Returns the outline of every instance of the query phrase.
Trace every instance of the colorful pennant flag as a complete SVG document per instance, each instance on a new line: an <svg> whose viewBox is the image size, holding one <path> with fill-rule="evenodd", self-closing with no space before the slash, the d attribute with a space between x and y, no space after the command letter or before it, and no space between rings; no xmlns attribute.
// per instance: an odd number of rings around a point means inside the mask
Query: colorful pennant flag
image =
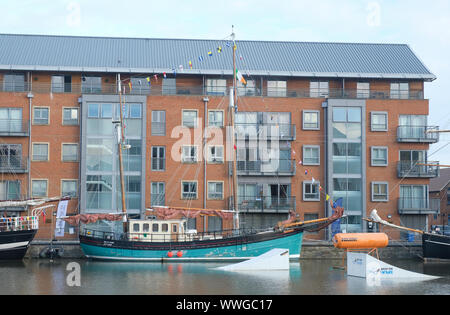
<svg viewBox="0 0 450 315"><path fill-rule="evenodd" d="M163 77L166 78L166 72L163 72Z"/></svg>
<svg viewBox="0 0 450 315"><path fill-rule="evenodd" d="M154 77L157 82L158 80L158 75L156 74L155 73Z"/></svg>
<svg viewBox="0 0 450 315"><path fill-rule="evenodd" d="M151 85L151 81L150 77L147 77L146 79L149 85Z"/></svg>
<svg viewBox="0 0 450 315"><path fill-rule="evenodd" d="M308 175L308 170L305 170L305 175Z"/></svg>
<svg viewBox="0 0 450 315"><path fill-rule="evenodd" d="M331 198L330 197L327 193L326 197L326 201L327 201Z"/></svg>
<svg viewBox="0 0 450 315"><path fill-rule="evenodd" d="M192 61L189 61L189 66L191 70L192 68Z"/></svg>
<svg viewBox="0 0 450 315"><path fill-rule="evenodd" d="M220 45L217 49L217 52L220 53L222 52L222 48Z"/></svg>
<svg viewBox="0 0 450 315"><path fill-rule="evenodd" d="M198 58L199 62L203 62L204 58L203 60L203 56L199 56Z"/></svg>
<svg viewBox="0 0 450 315"><path fill-rule="evenodd" d="M212 51L209 51L208 54L210 57L213 55Z"/></svg>
<svg viewBox="0 0 450 315"><path fill-rule="evenodd" d="M132 89L132 83L130 80L128 84L129 85L130 91L131 93Z"/></svg>

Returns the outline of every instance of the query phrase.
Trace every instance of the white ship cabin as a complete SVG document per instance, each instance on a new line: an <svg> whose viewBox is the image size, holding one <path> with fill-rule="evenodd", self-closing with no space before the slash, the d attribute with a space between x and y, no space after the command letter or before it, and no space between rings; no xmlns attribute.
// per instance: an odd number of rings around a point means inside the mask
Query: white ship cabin
<svg viewBox="0 0 450 315"><path fill-rule="evenodd" d="M185 241L193 241L197 234L197 230L187 230L187 219L169 220L161 220L151 219L149 220L129 220L129 240L134 241L162 242Z"/></svg>

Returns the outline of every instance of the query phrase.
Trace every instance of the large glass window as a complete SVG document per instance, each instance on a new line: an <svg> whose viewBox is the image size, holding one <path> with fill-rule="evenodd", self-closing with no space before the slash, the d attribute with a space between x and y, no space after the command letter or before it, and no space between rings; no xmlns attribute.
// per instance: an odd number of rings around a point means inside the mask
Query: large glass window
<svg viewBox="0 0 450 315"><path fill-rule="evenodd" d="M224 112L220 110L210 110L208 113L208 126L223 127L224 125L224 116L223 118Z"/></svg>
<svg viewBox="0 0 450 315"><path fill-rule="evenodd" d="M63 108L63 125L78 125L79 123L79 118L78 114L79 108Z"/></svg>
<svg viewBox="0 0 450 315"><path fill-rule="evenodd" d="M62 161L69 162L74 162L78 161L78 144L62 144Z"/></svg>
<svg viewBox="0 0 450 315"><path fill-rule="evenodd" d="M113 140L109 139L94 139L90 138L92 139L87 139L86 152L86 163L87 171L112 171L113 163L113 156L116 157L113 145Z"/></svg>
<svg viewBox="0 0 450 315"><path fill-rule="evenodd" d="M223 182L208 182L208 199L213 200L219 200L223 199Z"/></svg>
<svg viewBox="0 0 450 315"><path fill-rule="evenodd" d="M206 86L206 91L208 95L227 95L226 91L227 87L225 79L207 79Z"/></svg>
<svg viewBox="0 0 450 315"><path fill-rule="evenodd" d="M310 96L313 97L328 98L329 96L329 82L327 81L311 81L310 84Z"/></svg>
<svg viewBox="0 0 450 315"><path fill-rule="evenodd" d="M165 204L165 183L163 182L152 182L151 185L151 205L154 206L164 206Z"/></svg>
<svg viewBox="0 0 450 315"><path fill-rule="evenodd" d="M48 161L49 159L49 144L47 143L33 143L32 146L32 150L33 154L32 159L34 161Z"/></svg>
<svg viewBox="0 0 450 315"><path fill-rule="evenodd" d="M303 165L320 165L320 146L303 146Z"/></svg>
<svg viewBox="0 0 450 315"><path fill-rule="evenodd" d="M5 74L3 77L3 87L5 92L21 92L25 91L25 78L24 74Z"/></svg>
<svg viewBox="0 0 450 315"><path fill-rule="evenodd" d="M86 76L82 76L82 93L90 94L93 93L101 93L102 91L102 82L101 77Z"/></svg>
<svg viewBox="0 0 450 315"><path fill-rule="evenodd" d="M320 188L320 183L318 182L303 182L303 200L306 201L320 201L320 191L319 186Z"/></svg>
<svg viewBox="0 0 450 315"><path fill-rule="evenodd" d="M112 193L113 189L112 180L112 176L104 175L88 175L86 181L87 200L86 203L87 209L112 209Z"/></svg>
<svg viewBox="0 0 450 315"><path fill-rule="evenodd" d="M195 110L183 110L182 113L182 123L184 127L195 128L197 127L197 111Z"/></svg>
<svg viewBox="0 0 450 315"><path fill-rule="evenodd" d="M361 124L361 108L357 107L353 108L349 107L350 108L333 108L333 138L337 139L360 140L362 135Z"/></svg>
<svg viewBox="0 0 450 315"><path fill-rule="evenodd" d="M320 112L318 111L303 111L303 130L319 130L320 128Z"/></svg>
<svg viewBox="0 0 450 315"><path fill-rule="evenodd" d="M370 96L370 83L366 82L357 82L357 98L369 98Z"/></svg>
<svg viewBox="0 0 450 315"><path fill-rule="evenodd" d="M20 181L0 181L0 200L19 200L21 199L20 192Z"/></svg>
<svg viewBox="0 0 450 315"><path fill-rule="evenodd" d="M333 170L334 174L360 174L362 165L361 154L361 143L333 143Z"/></svg>
<svg viewBox="0 0 450 315"><path fill-rule="evenodd" d="M49 113L50 109L47 107L34 107L33 110L33 124L36 125L48 125L49 123Z"/></svg>
<svg viewBox="0 0 450 315"><path fill-rule="evenodd" d="M154 136L165 136L166 132L166 111L152 111L151 132L153 137Z"/></svg>
<svg viewBox="0 0 450 315"><path fill-rule="evenodd" d="M371 115L371 131L387 131L388 129L388 116L387 112L372 112Z"/></svg>
<svg viewBox="0 0 450 315"><path fill-rule="evenodd" d="M287 81L267 81L267 96L270 97L286 97L287 93Z"/></svg>
<svg viewBox="0 0 450 315"><path fill-rule="evenodd" d="M335 178L333 181L334 191L333 196L335 201L336 200L343 197L343 204L344 208L348 211L357 211L362 212L362 202L361 183L361 179L351 178Z"/></svg>
<svg viewBox="0 0 450 315"><path fill-rule="evenodd" d="M388 164L388 148L386 147L372 147L371 150L372 155L371 158L371 165L374 166L387 166Z"/></svg>
<svg viewBox="0 0 450 315"><path fill-rule="evenodd" d="M64 197L68 196L73 197L77 197L78 185L78 181L76 180L62 180L61 187L61 195Z"/></svg>
<svg viewBox="0 0 450 315"><path fill-rule="evenodd" d="M390 93L391 99L408 99L409 97L409 83L407 82L394 82L392 83L391 84L391 91Z"/></svg>

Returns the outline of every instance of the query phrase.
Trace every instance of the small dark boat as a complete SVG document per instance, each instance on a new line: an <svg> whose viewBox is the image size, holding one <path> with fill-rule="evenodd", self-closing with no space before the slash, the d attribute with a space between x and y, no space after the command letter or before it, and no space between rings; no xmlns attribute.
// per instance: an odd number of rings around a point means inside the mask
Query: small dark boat
<svg viewBox="0 0 450 315"><path fill-rule="evenodd" d="M0 260L21 260L25 255L38 229L38 217L6 217L0 218Z"/></svg>

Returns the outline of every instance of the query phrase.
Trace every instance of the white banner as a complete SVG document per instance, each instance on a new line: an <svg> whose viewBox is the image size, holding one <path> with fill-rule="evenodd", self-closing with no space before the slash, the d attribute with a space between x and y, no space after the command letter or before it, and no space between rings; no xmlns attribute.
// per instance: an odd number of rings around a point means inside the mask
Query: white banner
<svg viewBox="0 0 450 315"><path fill-rule="evenodd" d="M57 212L57 219L55 227L55 237L64 237L65 221L59 218L65 217L67 212L68 200L64 200L59 202Z"/></svg>

